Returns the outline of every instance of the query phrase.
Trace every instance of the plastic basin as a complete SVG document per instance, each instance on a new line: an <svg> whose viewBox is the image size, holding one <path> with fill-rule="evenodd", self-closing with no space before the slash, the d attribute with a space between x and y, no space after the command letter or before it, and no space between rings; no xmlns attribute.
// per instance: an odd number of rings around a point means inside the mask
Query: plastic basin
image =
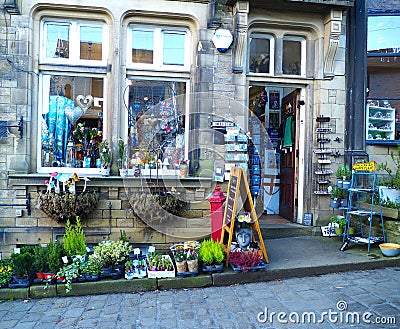
<svg viewBox="0 0 400 329"><path fill-rule="evenodd" d="M383 255L389 257L391 257L396 256L400 254L400 244L390 243L382 243L384 244L380 244L379 246Z"/></svg>

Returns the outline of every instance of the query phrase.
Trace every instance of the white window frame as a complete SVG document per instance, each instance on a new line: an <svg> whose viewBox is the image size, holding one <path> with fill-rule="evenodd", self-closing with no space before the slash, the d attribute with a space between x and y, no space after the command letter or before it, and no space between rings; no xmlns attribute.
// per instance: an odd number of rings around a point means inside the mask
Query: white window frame
<svg viewBox="0 0 400 329"><path fill-rule="evenodd" d="M284 76L297 77L305 77L306 75L306 40L304 37L290 36L284 36L283 38L283 42L285 41L295 41L300 42L301 46L301 50L300 69L300 75L294 74L283 74ZM283 48L282 50L282 64L283 62ZM282 45L283 47L283 43L282 42Z"/></svg>
<svg viewBox="0 0 400 329"><path fill-rule="evenodd" d="M131 24L128 27L126 50L126 64L128 69L147 70L152 70L175 71L185 72L190 70L191 47L190 38L191 40L190 30L183 28L167 27L143 25ZM139 30L150 32L153 31L153 64L141 63L132 63L132 31ZM163 65L163 39L164 33L172 33L183 34L185 35L184 44L184 65Z"/></svg>
<svg viewBox="0 0 400 329"><path fill-rule="evenodd" d="M72 19L68 20L46 18L41 21L40 28L40 41L39 58L40 64L60 64L94 66L107 66L107 55L109 51L109 33L107 24L102 22L76 20ZM47 37L47 28L48 24L55 24L68 26L70 27L69 34L69 58L52 58L46 57ZM80 59L80 27L91 27L102 28L102 60L96 60Z"/></svg>
<svg viewBox="0 0 400 329"><path fill-rule="evenodd" d="M39 76L39 90L38 109L37 113L38 117L37 130L37 146L36 150L37 154L37 173L50 173L54 172L63 173L76 173L79 175L101 175L101 168L83 168L61 167L46 167L42 166L42 160L41 119L44 112L43 109L49 109L49 103L50 77L53 75L78 76L89 78L103 78L103 128L102 132L103 140L108 139L107 134L108 120L107 107L108 101L107 99L108 81L105 75L95 74L77 74L57 72L42 72Z"/></svg>
<svg viewBox="0 0 400 329"><path fill-rule="evenodd" d="M251 33L248 42L248 53L247 70L249 74L260 75L272 76L275 75L274 69L275 65L275 39L273 35L266 33ZM269 73L264 73L250 72L250 46L252 38L257 39L264 39L269 40L270 44L270 56L269 69Z"/></svg>
<svg viewBox="0 0 400 329"><path fill-rule="evenodd" d="M125 90L128 90L132 80L140 80L155 81L153 80L169 81L184 82L186 85L185 108L182 112L185 116L185 131L184 135L185 141L185 148L184 152L185 156L185 159L188 159L189 149L189 111L190 105L189 107L190 97L190 79L169 77L170 78L161 78L141 76L127 76ZM123 119L124 125L123 123L124 135L124 141L127 142L128 134L128 114L125 110ZM125 104L129 104L129 94L128 91L125 95Z"/></svg>

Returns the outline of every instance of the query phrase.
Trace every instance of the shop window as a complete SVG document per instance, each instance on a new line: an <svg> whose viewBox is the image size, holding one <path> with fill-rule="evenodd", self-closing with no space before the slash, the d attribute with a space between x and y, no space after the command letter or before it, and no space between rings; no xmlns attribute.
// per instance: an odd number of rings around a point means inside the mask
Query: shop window
<svg viewBox="0 0 400 329"><path fill-rule="evenodd" d="M181 160L187 159L187 152L185 146L185 117L186 107L187 81L166 80L149 80L133 79L129 81L128 90L128 143L128 157L125 165L129 168L134 168L136 164L141 164L144 169L160 168L174 170L178 168Z"/></svg>
<svg viewBox="0 0 400 329"><path fill-rule="evenodd" d="M390 143L391 141L397 143L400 139L400 93L398 87L400 83L400 42L398 36L393 31L400 29L400 16L392 15L369 16L368 21L367 60L367 95L366 118L366 136L367 142L371 144L378 143Z"/></svg>
<svg viewBox="0 0 400 329"><path fill-rule="evenodd" d="M252 34L250 40L249 49L249 73L273 73L273 68L274 40L272 36L268 35L256 34Z"/></svg>
<svg viewBox="0 0 400 329"><path fill-rule="evenodd" d="M102 165L99 148L104 138L103 133L104 127L103 122L104 104L104 79L97 77L42 74L41 79L41 97L39 105L39 141L38 146L39 172L50 172L54 171L63 172L92 173L100 172Z"/></svg>
<svg viewBox="0 0 400 329"><path fill-rule="evenodd" d="M305 70L304 71L305 63L305 41L303 38L295 37L285 37L283 40L283 51L282 66L283 74L290 75L303 75Z"/></svg>
<svg viewBox="0 0 400 329"><path fill-rule="evenodd" d="M127 57L128 61L127 66L132 68L145 69L184 70L189 70L190 47L189 46L189 35L187 31L183 29L166 29L159 27L144 27L132 26L128 33L129 34L127 47L128 53Z"/></svg>
<svg viewBox="0 0 400 329"><path fill-rule="evenodd" d="M106 38L107 36L107 27L104 23L73 21L48 21L44 20L42 23L41 44L40 55L41 63L65 64L74 65L84 64L87 65L105 65L106 60L107 44Z"/></svg>
<svg viewBox="0 0 400 329"><path fill-rule="evenodd" d="M108 28L106 24L98 21L69 20L63 19L45 18L41 21L40 30L40 64L46 64L44 71L39 64L38 130L37 157L37 170L44 173L53 172L87 174L100 174L102 169L111 164L106 164L104 158L100 156L100 147L107 137L103 134L105 130L106 119L106 82L108 42Z"/></svg>

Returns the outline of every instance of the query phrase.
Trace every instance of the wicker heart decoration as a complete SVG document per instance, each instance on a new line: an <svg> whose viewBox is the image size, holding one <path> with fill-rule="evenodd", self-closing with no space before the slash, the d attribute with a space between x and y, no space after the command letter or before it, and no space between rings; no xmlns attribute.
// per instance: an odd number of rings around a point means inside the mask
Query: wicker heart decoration
<svg viewBox="0 0 400 329"><path fill-rule="evenodd" d="M83 110L79 107L69 107L69 106L65 108L65 114L72 125L75 124L82 115L83 114Z"/></svg>
<svg viewBox="0 0 400 329"><path fill-rule="evenodd" d="M90 108L93 103L93 96L89 95L88 94L85 98L83 95L79 95L76 97L76 101L78 105L83 111L84 112Z"/></svg>

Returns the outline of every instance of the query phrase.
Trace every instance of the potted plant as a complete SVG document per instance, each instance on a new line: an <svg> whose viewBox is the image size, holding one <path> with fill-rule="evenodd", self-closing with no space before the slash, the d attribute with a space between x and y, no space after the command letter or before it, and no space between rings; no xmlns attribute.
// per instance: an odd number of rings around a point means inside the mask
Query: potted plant
<svg viewBox="0 0 400 329"><path fill-rule="evenodd" d="M174 255L174 257L176 265L177 272L180 273L186 272L187 268L186 255L184 251L182 250L177 250Z"/></svg>
<svg viewBox="0 0 400 329"><path fill-rule="evenodd" d="M198 252L194 249L189 249L186 255L186 259L188 267L188 271L191 272L197 272L198 270Z"/></svg>
<svg viewBox="0 0 400 329"><path fill-rule="evenodd" d="M128 258L132 248L128 242L120 240L114 241L110 240L100 242L97 246L94 246L94 254L101 262L102 273L105 275L109 275L112 271L115 275L119 274L121 276L124 271L124 265Z"/></svg>
<svg viewBox="0 0 400 329"><path fill-rule="evenodd" d="M379 192L382 200L386 200L394 202L400 202L400 145L399 143L396 154L393 150L390 153L390 157L392 161L392 165L389 165L387 161L386 162L377 164L377 170L385 172L385 177L379 178Z"/></svg>
<svg viewBox="0 0 400 329"><path fill-rule="evenodd" d="M47 245L48 265L47 263L48 272L44 273L44 280L51 280L60 269L63 265L62 258L65 254L63 247L59 241L54 242L50 241Z"/></svg>
<svg viewBox="0 0 400 329"><path fill-rule="evenodd" d="M3 287L7 287L9 283L12 279L13 273L12 263L11 260L7 259L8 260L0 260L0 288Z"/></svg>
<svg viewBox="0 0 400 329"><path fill-rule="evenodd" d="M339 208L340 206L340 198L342 189L337 186L331 186L330 191L331 196L330 203L330 207L333 208Z"/></svg>
<svg viewBox="0 0 400 329"><path fill-rule="evenodd" d="M157 278L174 277L175 275L174 267L171 260L170 256L166 255L160 255L154 252L148 254L146 259L148 274L148 278Z"/></svg>
<svg viewBox="0 0 400 329"><path fill-rule="evenodd" d="M218 241L214 241L211 239L205 239L201 244L199 251L199 259L204 263L203 271L209 272L210 271L222 271L223 267L222 263L225 259L225 255L224 250L222 244Z"/></svg>
<svg viewBox="0 0 400 329"><path fill-rule="evenodd" d="M118 140L117 155L117 164L119 171L120 169L120 174L122 173L122 169L127 169L126 147L126 143L121 139Z"/></svg>
<svg viewBox="0 0 400 329"><path fill-rule="evenodd" d="M66 285L66 293L69 293L72 289L72 283L74 279L77 279L80 275L80 270L81 262L79 259L75 259L72 264L66 265L61 268L55 275L59 278L63 277L65 281Z"/></svg>
<svg viewBox="0 0 400 329"><path fill-rule="evenodd" d="M111 162L111 153L108 141L107 140L103 140L105 141L99 143L100 160L101 164L102 174L105 175L109 175Z"/></svg>
<svg viewBox="0 0 400 329"><path fill-rule="evenodd" d="M252 251L234 251L230 253L229 257L229 261L232 267L235 271L239 271L248 272L249 270L253 270L258 269L261 264L262 264L263 256L259 252L255 250L250 250ZM265 269L265 266L261 267Z"/></svg>
<svg viewBox="0 0 400 329"><path fill-rule="evenodd" d="M43 273L47 271L48 271L48 251L47 247L43 247L39 245L35 247L34 251L33 266L36 271L37 279L42 280L43 280Z"/></svg>
<svg viewBox="0 0 400 329"><path fill-rule="evenodd" d="M74 174L58 174L57 172L50 174L50 178L46 180L47 190L43 192L41 191L37 192L35 200L36 206L51 218L55 220L59 223L65 223L69 219L73 223L75 222L77 215L82 220L94 210L99 200L98 194L94 191L86 191L87 181L90 180L86 177L83 178L85 184L81 193L72 192L69 190L60 190L59 185L60 181L63 181L63 184L71 181L81 180Z"/></svg>
<svg viewBox="0 0 400 329"><path fill-rule="evenodd" d="M345 227L347 223L346 219L342 216L332 216L331 219L331 223L335 223L338 224L338 227L335 227L335 233L338 235L342 235Z"/></svg>
<svg viewBox="0 0 400 329"><path fill-rule="evenodd" d="M76 225L73 227L68 219L65 228L65 233L63 237L63 242L65 251L68 257L71 259L77 256L82 256L86 255L86 241L84 232L78 215L76 218ZM82 261L84 257L80 257Z"/></svg>
<svg viewBox="0 0 400 329"><path fill-rule="evenodd" d="M351 183L351 178L352 172L350 168L346 163L342 168L342 173L341 171L342 177L342 187L343 189L347 189L350 187Z"/></svg>
<svg viewBox="0 0 400 329"><path fill-rule="evenodd" d="M17 277L22 278L26 278L30 276L33 269L34 251L34 247L26 246L19 248L19 252L11 254L11 258L13 266L14 273Z"/></svg>

